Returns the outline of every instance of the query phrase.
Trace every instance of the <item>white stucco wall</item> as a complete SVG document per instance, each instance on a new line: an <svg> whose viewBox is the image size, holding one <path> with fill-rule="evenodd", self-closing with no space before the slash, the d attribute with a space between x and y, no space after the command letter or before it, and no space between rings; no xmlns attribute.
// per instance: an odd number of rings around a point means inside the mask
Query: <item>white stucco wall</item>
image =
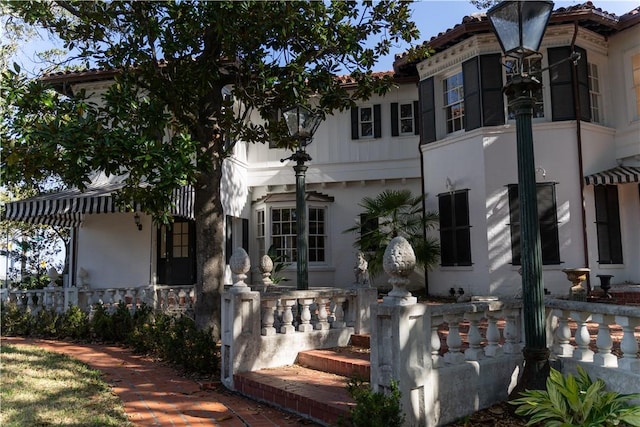
<svg viewBox="0 0 640 427"><path fill-rule="evenodd" d="M77 247L77 268L83 268L89 273L88 282L91 288L135 287L150 285L152 278L152 254L150 250L152 238L157 230L152 225L150 217L141 214L143 228L140 232L134 224L134 213L114 213L112 214L98 214L86 215L84 223L79 229Z"/></svg>

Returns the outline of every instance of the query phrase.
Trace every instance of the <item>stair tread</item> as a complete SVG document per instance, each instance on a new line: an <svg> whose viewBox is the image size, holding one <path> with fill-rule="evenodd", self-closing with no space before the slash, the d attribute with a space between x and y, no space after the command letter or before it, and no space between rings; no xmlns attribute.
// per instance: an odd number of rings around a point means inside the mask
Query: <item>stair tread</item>
<svg viewBox="0 0 640 427"><path fill-rule="evenodd" d="M342 408L346 411L355 403L345 388L350 380L346 377L303 367L298 365L291 365L282 367L265 369L257 371L240 373L235 376L258 383L264 387L276 389L297 395L335 407Z"/></svg>
<svg viewBox="0 0 640 427"><path fill-rule="evenodd" d="M347 348L342 348L338 349L324 349L310 350L299 353L320 357L331 358L335 360L339 360L344 362L362 365L370 365L370 354L366 352L359 352L351 350Z"/></svg>

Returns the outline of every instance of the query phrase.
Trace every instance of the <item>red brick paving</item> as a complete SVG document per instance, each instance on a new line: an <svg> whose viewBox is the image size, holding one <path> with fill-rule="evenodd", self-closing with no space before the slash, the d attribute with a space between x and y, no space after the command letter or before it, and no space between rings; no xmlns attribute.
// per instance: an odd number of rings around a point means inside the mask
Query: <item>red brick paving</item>
<svg viewBox="0 0 640 427"><path fill-rule="evenodd" d="M1 343L16 345L33 345L46 350L68 355L83 362L104 374L103 378L121 399L128 417L135 426L174 426L178 427L205 426L236 427L286 427L315 424L299 417L256 402L228 391L220 384L202 384L182 376L174 369L167 365L144 356L135 355L128 349L115 346L83 344L57 341L11 337L2 337Z"/></svg>

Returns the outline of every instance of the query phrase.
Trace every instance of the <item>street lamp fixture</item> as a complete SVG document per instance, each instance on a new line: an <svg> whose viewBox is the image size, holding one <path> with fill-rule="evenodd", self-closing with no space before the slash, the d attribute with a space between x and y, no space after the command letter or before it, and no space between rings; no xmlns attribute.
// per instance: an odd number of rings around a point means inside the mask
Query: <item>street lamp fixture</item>
<svg viewBox="0 0 640 427"><path fill-rule="evenodd" d="M487 15L505 55L515 60L518 72L504 87L504 91L508 98L509 106L515 112L517 147L518 175L518 191L520 208L522 283L524 330L525 346L523 350L524 362L523 372L511 396L518 397L519 393L527 389L543 390L550 370L549 361L549 350L546 343L544 299L544 290L542 274L542 260L538 218L534 152L531 121L533 112L534 102L532 91L541 87L541 83L527 74L524 68L525 58L534 55L541 55L538 50L553 9L553 1L503 1L487 11Z"/></svg>
<svg viewBox="0 0 640 427"><path fill-rule="evenodd" d="M307 167L304 162L312 160L304 148L312 142L314 134L322 120L322 115L302 105L297 105L281 112L288 128L290 136L297 140L297 150L288 158L283 160L293 160L297 163L293 167L296 178L296 225L297 239L296 243L297 251L297 282L296 289L305 290L309 289L308 280L308 239L306 193L306 185L305 180Z"/></svg>

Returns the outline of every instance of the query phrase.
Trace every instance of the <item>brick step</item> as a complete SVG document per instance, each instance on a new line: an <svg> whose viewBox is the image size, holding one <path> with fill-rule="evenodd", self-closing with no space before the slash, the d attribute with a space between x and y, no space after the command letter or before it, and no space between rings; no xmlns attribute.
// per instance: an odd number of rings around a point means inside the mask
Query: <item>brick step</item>
<svg viewBox="0 0 640 427"><path fill-rule="evenodd" d="M349 344L354 347L357 347L365 349L370 349L370 335L358 334L352 334L350 338Z"/></svg>
<svg viewBox="0 0 640 427"><path fill-rule="evenodd" d="M297 364L304 367L338 375L350 378L355 376L366 381L370 381L370 354L367 352L359 352L355 349L343 348L337 349L327 349L306 351L298 353Z"/></svg>
<svg viewBox="0 0 640 427"><path fill-rule="evenodd" d="M349 418L350 408L356 404L347 391L346 386L349 378L299 366L289 366L242 373L234 375L234 382L238 391L251 398L271 404L313 420L325 426L337 425L340 420Z"/></svg>

